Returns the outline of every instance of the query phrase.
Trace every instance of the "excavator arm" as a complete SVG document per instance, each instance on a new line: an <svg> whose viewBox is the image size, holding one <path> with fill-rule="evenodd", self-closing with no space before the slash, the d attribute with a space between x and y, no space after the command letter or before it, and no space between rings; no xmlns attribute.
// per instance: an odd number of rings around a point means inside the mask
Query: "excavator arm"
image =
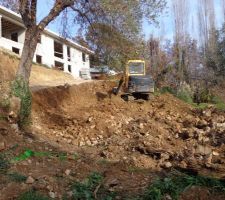
<svg viewBox="0 0 225 200"><path fill-rule="evenodd" d="M119 82L118 87L113 88L113 92L115 95L119 95L118 94L124 82L124 77L122 77Z"/></svg>

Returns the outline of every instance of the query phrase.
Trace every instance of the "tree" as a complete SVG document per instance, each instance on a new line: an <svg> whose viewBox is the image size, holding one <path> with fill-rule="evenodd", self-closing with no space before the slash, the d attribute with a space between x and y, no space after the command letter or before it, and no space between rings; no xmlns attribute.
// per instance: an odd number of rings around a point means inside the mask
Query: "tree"
<svg viewBox="0 0 225 200"><path fill-rule="evenodd" d="M210 46L209 41L209 37L210 35L211 43L211 44L215 42L214 40L213 42L213 36L215 28L215 16L214 1L212 0L202 0L198 1L198 14L199 30L199 34L200 46L202 47L204 56L205 56L207 49Z"/></svg>
<svg viewBox="0 0 225 200"><path fill-rule="evenodd" d="M178 72L177 74L181 84L184 80L185 82L185 74L187 70L186 57L186 42L188 34L188 30L189 24L188 25L189 19L189 10L187 0L174 0L173 3L173 8L175 24L175 49L174 54L175 52L175 57L174 57L176 61Z"/></svg>
<svg viewBox="0 0 225 200"><path fill-rule="evenodd" d="M17 76L23 77L26 82L29 82L29 80L31 69L32 61L35 51L37 44L38 39L40 35L48 24L57 17L65 10L69 10L74 15L74 19L76 23L85 24L89 23L91 24L96 21L100 21L102 23L112 24L122 31L130 30L130 26L131 28L138 33L138 31L141 25L141 21L144 16L150 20L154 21L156 17L162 9L165 4L165 0L142 0L138 1L116 0L113 1L107 0L55 0L53 6L47 15L37 23L37 0L19 0L19 12L25 25L26 29L25 40L20 63L18 69Z"/></svg>
<svg viewBox="0 0 225 200"><path fill-rule="evenodd" d="M206 63L207 67L213 71L216 77L214 77L214 79L223 78L225 77L225 45L225 23L220 30L214 30L213 34L211 35L210 33L209 38L210 41L212 36L213 37L214 45L213 43L213 48L208 48L206 55Z"/></svg>
<svg viewBox="0 0 225 200"><path fill-rule="evenodd" d="M74 22L83 26L97 22L115 26L120 32L126 32L128 36L131 30L138 34L140 29L143 17L147 17L149 21L155 21L157 16L159 15L165 5L165 0L141 0L137 1L123 0L53 0L53 5L48 14L37 23L37 6L38 0L18 0L19 8L19 13L21 14L22 20L26 28L25 39L21 57L14 86L12 90L14 90L13 94L21 98L23 107L27 106L22 102L30 102L28 85L29 85L29 79L31 71L32 61L36 48L39 37L49 23L58 17L62 12L66 12L70 14L70 19L72 16ZM30 103L26 104L30 106ZM65 18L65 23L67 23Z"/></svg>
<svg viewBox="0 0 225 200"><path fill-rule="evenodd" d="M0 5L1 5L13 11L18 13L19 9L19 7L18 0L0 0Z"/></svg>
<svg viewBox="0 0 225 200"><path fill-rule="evenodd" d="M222 3L221 8L222 6L223 19L225 22L225 0L221 0L221 5Z"/></svg>
<svg viewBox="0 0 225 200"><path fill-rule="evenodd" d="M89 27L86 37L87 42L90 44L91 48L95 50L96 55L99 59L99 63L96 63L96 65L102 65L100 64L108 65L112 68L114 68L122 70L127 60L132 58L136 58L140 57L139 47L138 44L140 44L140 40L137 35L135 38L135 35L132 36L133 40L129 39L126 35L122 33L115 27L100 23L99 23L92 24L92 27ZM129 33L130 37L131 33Z"/></svg>

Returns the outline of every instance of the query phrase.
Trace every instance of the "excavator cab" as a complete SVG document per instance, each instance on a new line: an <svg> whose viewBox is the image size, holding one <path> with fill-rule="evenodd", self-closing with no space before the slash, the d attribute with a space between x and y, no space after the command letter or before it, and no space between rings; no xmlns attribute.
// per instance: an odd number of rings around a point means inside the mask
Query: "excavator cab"
<svg viewBox="0 0 225 200"><path fill-rule="evenodd" d="M129 60L127 63L124 74L119 83L119 85L116 89L114 93L117 95L122 87L124 92L121 96L124 100L128 100L133 98L138 99L142 99L149 100L150 94L154 92L154 82L151 76L147 75L146 74L146 70L145 61L141 60Z"/></svg>

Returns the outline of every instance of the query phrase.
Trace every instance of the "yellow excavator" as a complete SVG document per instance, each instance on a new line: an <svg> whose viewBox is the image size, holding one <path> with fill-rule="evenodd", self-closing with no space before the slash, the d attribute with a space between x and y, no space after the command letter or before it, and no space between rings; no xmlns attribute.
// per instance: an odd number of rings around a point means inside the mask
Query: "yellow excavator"
<svg viewBox="0 0 225 200"><path fill-rule="evenodd" d="M141 60L129 60L126 65L125 70L123 76L120 80L118 86L113 89L113 93L117 96L122 89L123 91L121 97L126 101L128 101L134 99L140 99L149 100L150 98L150 94L155 92L154 91L154 82L151 76L147 75L146 74L146 70L145 61Z"/></svg>

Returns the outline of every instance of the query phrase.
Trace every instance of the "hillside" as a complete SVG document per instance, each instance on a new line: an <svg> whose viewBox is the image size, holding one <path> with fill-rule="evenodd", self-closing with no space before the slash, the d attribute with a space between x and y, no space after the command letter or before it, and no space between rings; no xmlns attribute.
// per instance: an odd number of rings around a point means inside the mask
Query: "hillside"
<svg viewBox="0 0 225 200"><path fill-rule="evenodd" d="M134 199L142 200L159 198L159 194L153 191L164 191L162 199L174 199L172 191L179 193L179 199L183 200L196 199L221 200L225 198L224 190L225 166L225 113L212 107L202 110L196 109L182 101L169 94L160 94L153 97L151 101L137 101L125 102L118 96L111 95L110 91L115 83L108 81L97 81L76 85L41 88L32 92L33 101L32 110L32 126L25 132L19 131L16 125L4 116L0 121L0 180L0 200L16 199L24 192L30 191L27 198L22 197L19 199L35 199L34 196L37 192L47 197L38 199L112 199ZM34 66L32 73L31 84L40 86L39 82L51 84L57 80L71 80L69 76L56 71L37 66ZM18 60L1 53L0 64L1 80L9 80L13 78ZM162 178L160 184L147 188L159 178ZM176 183L176 177L183 177L180 183ZM45 72L51 72L51 76L45 77ZM6 66L14 66L10 70Z"/></svg>
<svg viewBox="0 0 225 200"><path fill-rule="evenodd" d="M78 84L86 81L80 79L76 79L69 74L55 69L51 69L45 66L41 66L36 64L33 64L32 69L30 80L30 85L32 89L42 88L44 87L61 85L68 84ZM14 77L19 63L19 59L17 55L13 53L6 50L0 49L0 80L8 81L13 80Z"/></svg>

